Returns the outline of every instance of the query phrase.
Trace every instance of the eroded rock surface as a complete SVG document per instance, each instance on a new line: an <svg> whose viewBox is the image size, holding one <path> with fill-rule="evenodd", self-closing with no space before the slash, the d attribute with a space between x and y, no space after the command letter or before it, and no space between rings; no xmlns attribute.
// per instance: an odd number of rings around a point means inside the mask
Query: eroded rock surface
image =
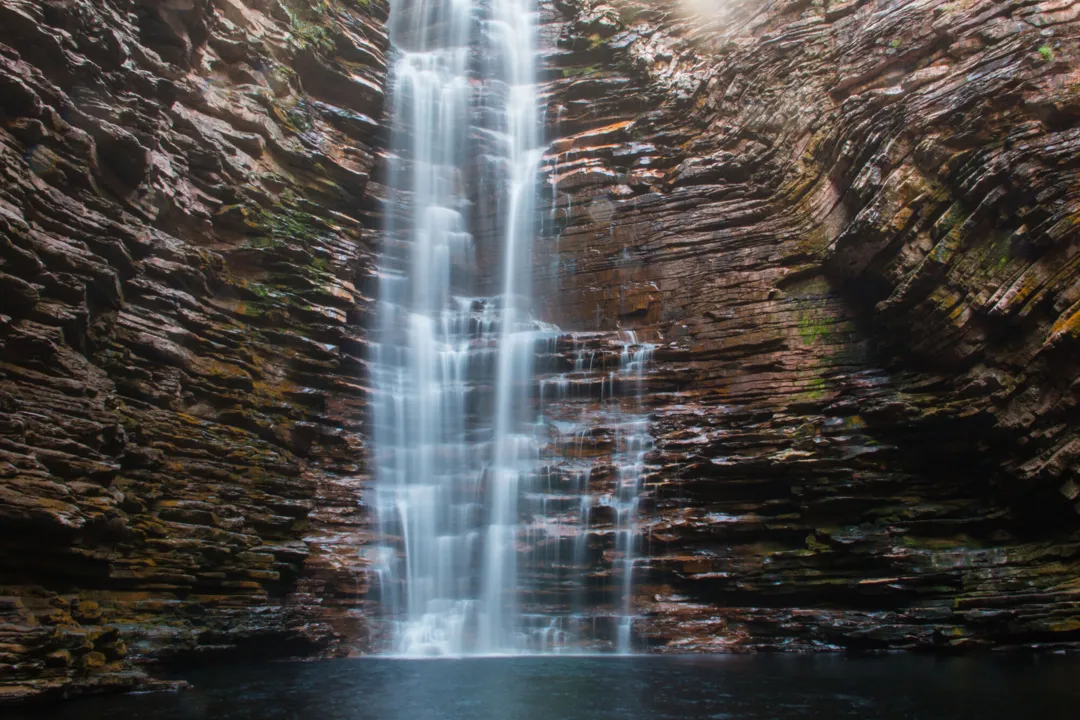
<svg viewBox="0 0 1080 720"><path fill-rule="evenodd" d="M1074 647L1080 642L1080 424L1077 420L1080 260L1080 2L1020 0L554 0L542 3L552 212L536 249L544 315L612 364L628 329L657 346L642 384L653 437L641 514L645 556L637 565L636 632L656 650ZM0 682L0 701L145 685L144 664L257 653L307 655L365 649L370 613L364 473L364 328L369 326L387 49L384 0L0 0ZM590 543L595 598L611 598L612 520L597 512ZM610 456L614 429L598 422L576 451ZM605 384L587 382L566 412L586 411ZM552 366L572 367L575 344L562 341ZM612 473L595 473L596 491L610 489Z"/></svg>
<svg viewBox="0 0 1080 720"><path fill-rule="evenodd" d="M657 448L650 458L645 535L650 557L639 564L637 629L661 650L1037 647L1076 646L1080 638L1080 524L1076 470L1076 362L1080 188L1080 3L820 1L565 2L547 14L550 106L555 139L548 155L556 211L539 271L548 276L547 319L578 329L632 329L659 344L648 382ZM600 527L594 545L610 551L612 537Z"/></svg>
<svg viewBox="0 0 1080 720"><path fill-rule="evenodd" d="M383 102L386 3L253 0L104 0L92 2L0 2L0 620L0 700L62 695L145 683L140 663L241 653L273 655L339 651L342 639L362 648L364 622L348 615L365 589L359 555L364 524L359 505L363 413L362 330L370 302L364 294L375 240L366 194Z"/></svg>

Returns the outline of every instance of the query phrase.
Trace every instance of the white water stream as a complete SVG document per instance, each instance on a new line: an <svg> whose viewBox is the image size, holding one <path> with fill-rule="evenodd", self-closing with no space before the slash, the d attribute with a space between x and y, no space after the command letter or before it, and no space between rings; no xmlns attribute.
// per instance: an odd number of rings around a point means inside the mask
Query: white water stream
<svg viewBox="0 0 1080 720"><path fill-rule="evenodd" d="M591 564L588 533L591 504L604 501L615 508L614 532L622 579L608 612L619 628L611 647L629 652L637 510L645 452L651 444L644 417L616 423L616 489L599 499L589 489L590 468L558 468L546 453L552 431L546 420L536 359L557 345L558 330L534 321L531 308L532 240L538 229L539 168L544 149L537 94L536 0L392 0L390 26L394 60L391 79L393 133L388 178L390 193L380 270L380 291L372 359L375 495L380 547L377 569L382 606L390 624L391 653L409 656L499 654L582 649L591 607L585 588ZM625 343L618 374L640 379L649 350L635 340Z"/></svg>

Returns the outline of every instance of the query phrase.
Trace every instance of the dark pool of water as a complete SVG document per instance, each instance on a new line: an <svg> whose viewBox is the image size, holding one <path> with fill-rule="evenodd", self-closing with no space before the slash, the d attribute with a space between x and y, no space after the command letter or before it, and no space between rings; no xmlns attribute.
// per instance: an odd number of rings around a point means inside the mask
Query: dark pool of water
<svg viewBox="0 0 1080 720"><path fill-rule="evenodd" d="M86 720L292 719L339 720L651 720L694 718L785 720L789 718L915 720L1051 720L1080 718L1080 658L1055 656L940 658L902 655L853 660L832 656L684 656L678 657L582 658L510 658L416 661L373 659L311 663L288 663L208 669L182 675L194 688L183 692L104 697L78 700L28 713L4 713L11 720L41 717Z"/></svg>

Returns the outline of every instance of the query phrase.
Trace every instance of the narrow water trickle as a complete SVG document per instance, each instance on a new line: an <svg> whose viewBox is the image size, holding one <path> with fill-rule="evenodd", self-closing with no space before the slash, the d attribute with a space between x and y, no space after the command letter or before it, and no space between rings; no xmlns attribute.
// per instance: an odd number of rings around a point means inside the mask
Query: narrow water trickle
<svg viewBox="0 0 1080 720"><path fill-rule="evenodd" d="M647 417L640 411L640 380L650 352L632 336L623 337L618 371L611 371L598 411L583 410L573 424L546 414L549 405L564 414L572 379L586 386L597 349L565 359L566 335L534 319L532 305L533 241L544 209L539 206L543 138L537 94L536 0L391 0L390 28L394 62L391 75L392 133L384 239L379 269L379 296L371 366L375 503L380 541L376 575L392 653L409 656L456 656L630 648L632 579L637 539L637 505L649 441ZM614 487L606 496L615 513L597 543L609 537L623 566L596 573L604 555L591 546L591 509L601 495L592 485L592 464L555 452L567 430L583 437L594 421L615 428ZM636 396L636 411L626 414L612 394L616 379ZM609 621L605 640L593 630L599 617ZM589 592L593 575L608 588ZM569 364L552 377L550 364Z"/></svg>
<svg viewBox="0 0 1080 720"><path fill-rule="evenodd" d="M615 499L616 516L617 550L622 559L621 609L616 640L616 651L622 654L631 652L633 613L632 595L634 566L640 538L637 523L642 481L644 476L646 455L652 448L653 439L650 433L650 424L642 409L642 383L643 373L651 360L653 347L647 344L640 344L635 333L627 332L620 359L620 375L628 386L623 393L633 405L625 412L621 412L616 424L617 432L615 465L617 478Z"/></svg>

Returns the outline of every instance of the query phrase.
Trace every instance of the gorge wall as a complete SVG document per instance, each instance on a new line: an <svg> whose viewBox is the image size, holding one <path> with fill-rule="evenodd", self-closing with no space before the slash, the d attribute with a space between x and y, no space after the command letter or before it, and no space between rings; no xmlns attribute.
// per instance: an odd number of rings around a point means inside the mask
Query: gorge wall
<svg viewBox="0 0 1080 720"><path fill-rule="evenodd" d="M544 319L606 338L631 329L657 346L643 385L655 443L645 480L644 555L637 568L636 632L657 650L1075 647L1080 641L1080 436L1076 352L1080 331L1080 2L819 0L555 2L542 4L551 212L536 253ZM0 702L146 684L146 663L199 661L239 654L317 655L364 650L374 605L366 572L364 329L370 326L379 207L387 4L382 0L0 0ZM612 551L612 535L599 523L590 542L598 555ZM589 438L602 456L610 430L597 426ZM711 21L689 20L680 10L691 6Z"/></svg>
<svg viewBox="0 0 1080 720"><path fill-rule="evenodd" d="M356 537L365 522L359 500L364 399L363 331L370 302L364 291L376 242L367 182L377 154L385 65L385 2L325 3L221 0L5 2L0 5L2 224L0 407L0 696L6 699L142 683L140 663L153 660L191 661L231 653L308 655L364 635L363 621L347 613L365 585Z"/></svg>
<svg viewBox="0 0 1080 720"><path fill-rule="evenodd" d="M570 24L554 26L551 170L554 176L555 222L547 313L565 328L631 328L658 344L647 386L657 448L650 458L645 528L648 551L639 566L637 629L662 651L745 649L1075 647L1080 635L1075 348L1080 291L1076 269L1080 143L1080 78L1076 56L1080 2L706 2L691 3L576 3L560 5ZM680 15L686 6L711 12L710 23Z"/></svg>

